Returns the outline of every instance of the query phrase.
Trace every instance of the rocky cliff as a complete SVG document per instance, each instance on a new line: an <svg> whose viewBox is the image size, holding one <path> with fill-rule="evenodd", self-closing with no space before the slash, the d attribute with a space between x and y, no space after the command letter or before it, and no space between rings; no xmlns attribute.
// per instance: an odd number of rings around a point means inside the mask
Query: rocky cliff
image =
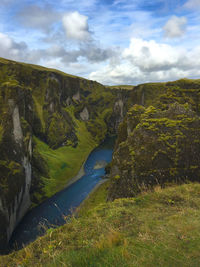
<svg viewBox="0 0 200 267"><path fill-rule="evenodd" d="M123 122L119 127L118 138L110 168L111 184L109 192L109 199L113 199L123 197L132 197L143 191L152 189L157 185L163 187L169 184L180 183L191 181L200 181L200 116L200 80L191 80L183 79L179 81L159 84L146 84L135 87L131 94L135 105L130 108Z"/></svg>
<svg viewBox="0 0 200 267"><path fill-rule="evenodd" d="M39 66L29 65L1 59L0 64L0 248L4 248L10 237L15 227L33 203L37 204L65 186L67 182L78 169L91 150L103 140L107 134L115 134L118 125L122 120L128 108L129 91L107 88L96 82L65 74L61 72L44 68Z"/></svg>

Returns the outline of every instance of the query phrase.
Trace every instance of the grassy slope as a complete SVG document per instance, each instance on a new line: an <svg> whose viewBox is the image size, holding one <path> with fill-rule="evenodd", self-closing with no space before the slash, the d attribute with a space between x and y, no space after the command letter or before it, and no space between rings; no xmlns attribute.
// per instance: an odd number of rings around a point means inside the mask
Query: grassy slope
<svg viewBox="0 0 200 267"><path fill-rule="evenodd" d="M83 80L87 80L87 79L77 76L69 74L66 73L55 69L44 67L39 65L31 64L20 62L15 61L3 58L0 57L0 63L7 64L22 64L20 65L29 66L27 67L42 71L53 72L66 76L71 77L78 78Z"/></svg>
<svg viewBox="0 0 200 267"><path fill-rule="evenodd" d="M113 89L121 89L130 90L134 89L135 86L131 85L115 85L113 86L108 86L108 88Z"/></svg>
<svg viewBox="0 0 200 267"><path fill-rule="evenodd" d="M171 187L162 190L158 187L154 193L147 193L136 198L128 199L120 199L113 202L101 204L95 208L88 214L79 218L72 218L70 223L55 230L49 230L47 235L39 239L21 251L0 258L0 266L48 266L92 266L90 267L100 266L104 267L108 266L112 267L133 266L196 266L200 265L200 200L200 184L190 184ZM102 194L101 189L98 194Z"/></svg>
<svg viewBox="0 0 200 267"><path fill-rule="evenodd" d="M77 208L77 212L79 216L88 216L97 205L104 203L106 203L107 196L107 192L109 185L109 181L107 181L102 184L95 190L91 193L90 192L89 197L84 200L81 205Z"/></svg>
<svg viewBox="0 0 200 267"><path fill-rule="evenodd" d="M84 162L87 158L89 154L97 145L91 135L87 130L84 122L77 120L74 116L71 110L71 115L73 119L77 126L76 131L77 136L79 140L78 145L75 149L71 146L66 146L53 150L46 144L39 140L40 139L35 139L38 147L39 151L48 164L50 177L49 179L43 178L45 183L45 192L48 197L61 190L65 187L68 181L76 175ZM69 113L69 107L68 110Z"/></svg>

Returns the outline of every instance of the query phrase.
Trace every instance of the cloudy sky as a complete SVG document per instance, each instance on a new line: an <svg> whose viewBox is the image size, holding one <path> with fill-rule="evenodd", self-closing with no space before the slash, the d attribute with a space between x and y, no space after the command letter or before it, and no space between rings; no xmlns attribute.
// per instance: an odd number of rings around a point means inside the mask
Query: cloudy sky
<svg viewBox="0 0 200 267"><path fill-rule="evenodd" d="M0 0L0 57L36 64L58 69L72 74L98 81L104 84L135 84L153 81L164 81L173 80L184 77L191 78L200 78L200 0L86 0L82 1L74 0Z"/></svg>

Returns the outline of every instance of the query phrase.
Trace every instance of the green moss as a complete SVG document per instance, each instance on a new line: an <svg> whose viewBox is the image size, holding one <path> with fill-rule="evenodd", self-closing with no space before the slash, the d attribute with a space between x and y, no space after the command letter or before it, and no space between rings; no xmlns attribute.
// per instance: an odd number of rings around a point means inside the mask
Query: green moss
<svg viewBox="0 0 200 267"><path fill-rule="evenodd" d="M45 122L43 114L43 103L39 103L38 99L34 96L33 96L35 107L37 113L39 118L40 118L41 123L42 127L43 132L45 128Z"/></svg>
<svg viewBox="0 0 200 267"><path fill-rule="evenodd" d="M138 105L131 108L126 119L129 130L129 134L123 142L119 143L120 137L118 139L118 145L115 150L112 164L111 173L112 181L109 193L111 199L121 197L125 197L133 196L144 190L151 188L157 184L163 186L171 182L175 182L180 183L189 180L196 181L200 181L200 169L189 166L198 166L197 162L200 160L199 155L199 143L194 140L199 140L200 124L200 118L193 111L183 104L173 103L167 109L163 110L150 106L140 114ZM115 168L118 167L117 179L116 180Z"/></svg>
<svg viewBox="0 0 200 267"><path fill-rule="evenodd" d="M72 131L72 127L66 123L61 115L55 112L52 117L48 129L48 139L47 139L50 146L53 148L59 147L62 143L66 141L66 135Z"/></svg>

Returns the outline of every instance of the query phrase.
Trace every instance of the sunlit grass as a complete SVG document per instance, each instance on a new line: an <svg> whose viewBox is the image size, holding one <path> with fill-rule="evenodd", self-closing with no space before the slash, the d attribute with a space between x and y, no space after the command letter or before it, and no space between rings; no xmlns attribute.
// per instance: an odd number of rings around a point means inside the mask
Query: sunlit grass
<svg viewBox="0 0 200 267"><path fill-rule="evenodd" d="M19 266L74 266L109 267L114 266L118 267L125 266L158 266L162 267L169 266L200 266L200 208L200 184L190 184L185 185L171 187L151 193L146 193L136 198L128 199L120 199L106 203L104 202L92 207L91 212L86 216L76 217L72 217L70 222L63 226L55 230L49 230L47 235L40 238L22 250L7 256L0 257L0 267Z"/></svg>

